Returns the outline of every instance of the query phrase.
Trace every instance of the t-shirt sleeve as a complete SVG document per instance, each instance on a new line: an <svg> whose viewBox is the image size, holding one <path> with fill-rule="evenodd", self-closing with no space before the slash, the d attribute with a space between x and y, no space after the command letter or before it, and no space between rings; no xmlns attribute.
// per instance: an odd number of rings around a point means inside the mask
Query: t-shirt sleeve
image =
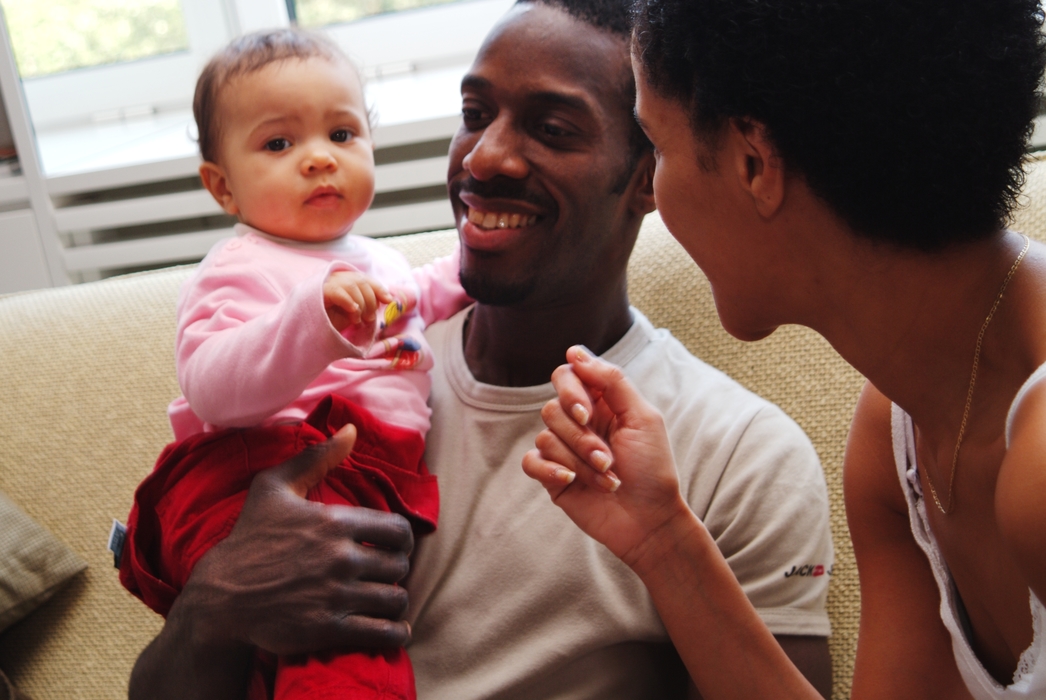
<svg viewBox="0 0 1046 700"><path fill-rule="evenodd" d="M750 600L773 634L827 636L831 630L825 606L834 557L830 527L827 490L819 459L807 436L796 423L776 407L768 404L757 411L739 437L720 478L703 520Z"/></svg>

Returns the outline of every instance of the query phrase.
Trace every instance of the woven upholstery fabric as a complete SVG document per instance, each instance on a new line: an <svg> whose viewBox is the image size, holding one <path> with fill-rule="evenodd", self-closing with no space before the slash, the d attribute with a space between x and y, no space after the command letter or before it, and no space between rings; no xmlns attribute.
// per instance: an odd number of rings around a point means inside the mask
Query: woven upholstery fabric
<svg viewBox="0 0 1046 700"><path fill-rule="evenodd" d="M86 563L44 528L30 518L4 494L0 492L0 632L26 615L49 598L65 582L86 567Z"/></svg>
<svg viewBox="0 0 1046 700"><path fill-rule="evenodd" d="M0 297L0 387L0 490L90 564L88 569L41 607L0 636L0 665L16 685L36 700L110 700L126 696L129 673L138 654L160 629L161 620L121 588L105 545L112 518L126 518L134 488L148 472L169 436L165 405L178 394L173 361L174 309L177 289L192 268L175 268L73 287ZM657 325L669 328L691 351L781 406L808 432L821 458L829 486L836 559L829 595L836 700L848 699L859 616L859 588L843 510L841 464L849 420L863 380L818 336L805 328L785 327L759 343L741 343L720 328L706 279L664 229L656 214L648 218L629 267L631 301ZM1034 163L1022 207L1013 227L1046 240L1046 164ZM387 239L417 265L454 248L453 231Z"/></svg>
<svg viewBox="0 0 1046 700"><path fill-rule="evenodd" d="M125 697L130 670L138 653L159 629L161 620L120 587L106 543L113 518L126 519L135 486L150 470L161 448L170 438L164 406L178 394L173 368L174 303L178 284L189 272L184 269L111 280L100 283L16 295L0 299L0 382L5 389L0 405L0 486L23 510L89 563L89 568L43 606L0 636L0 665L18 688L37 700L111 699Z"/></svg>

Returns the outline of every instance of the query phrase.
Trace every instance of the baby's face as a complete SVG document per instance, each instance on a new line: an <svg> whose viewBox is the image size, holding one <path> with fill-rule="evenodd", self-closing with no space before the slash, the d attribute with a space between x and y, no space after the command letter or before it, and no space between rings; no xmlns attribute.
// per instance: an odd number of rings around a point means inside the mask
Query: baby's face
<svg viewBox="0 0 1046 700"><path fill-rule="evenodd" d="M319 58L282 60L230 81L219 99L220 164L228 194L223 198L215 195L228 213L237 215L243 222L272 235L302 241L326 241L342 236L369 206L374 194L373 144L360 82L354 69L343 62Z"/></svg>

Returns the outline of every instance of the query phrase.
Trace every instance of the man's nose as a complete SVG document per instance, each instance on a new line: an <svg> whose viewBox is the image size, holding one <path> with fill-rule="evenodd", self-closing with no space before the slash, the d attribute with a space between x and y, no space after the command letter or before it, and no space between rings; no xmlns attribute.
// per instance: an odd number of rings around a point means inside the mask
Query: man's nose
<svg viewBox="0 0 1046 700"><path fill-rule="evenodd" d="M462 166L477 180L485 181L501 175L515 179L523 179L529 174L529 165L523 153L525 135L521 133L520 128L506 118L496 118L483 131L469 153L463 158Z"/></svg>
<svg viewBox="0 0 1046 700"><path fill-rule="evenodd" d="M337 168L337 161L329 149L321 145L309 145L305 156L302 160L301 165L302 174L307 175L322 172L334 172Z"/></svg>

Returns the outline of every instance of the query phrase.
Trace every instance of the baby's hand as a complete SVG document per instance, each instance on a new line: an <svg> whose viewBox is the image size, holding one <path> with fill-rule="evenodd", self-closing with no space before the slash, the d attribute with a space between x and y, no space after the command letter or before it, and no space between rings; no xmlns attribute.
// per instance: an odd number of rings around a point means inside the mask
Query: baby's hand
<svg viewBox="0 0 1046 700"><path fill-rule="evenodd" d="M331 274L325 282L323 288L325 310L333 326L340 332L353 325L375 322L378 305L390 303L394 299L382 284L362 273L349 271L338 271Z"/></svg>

